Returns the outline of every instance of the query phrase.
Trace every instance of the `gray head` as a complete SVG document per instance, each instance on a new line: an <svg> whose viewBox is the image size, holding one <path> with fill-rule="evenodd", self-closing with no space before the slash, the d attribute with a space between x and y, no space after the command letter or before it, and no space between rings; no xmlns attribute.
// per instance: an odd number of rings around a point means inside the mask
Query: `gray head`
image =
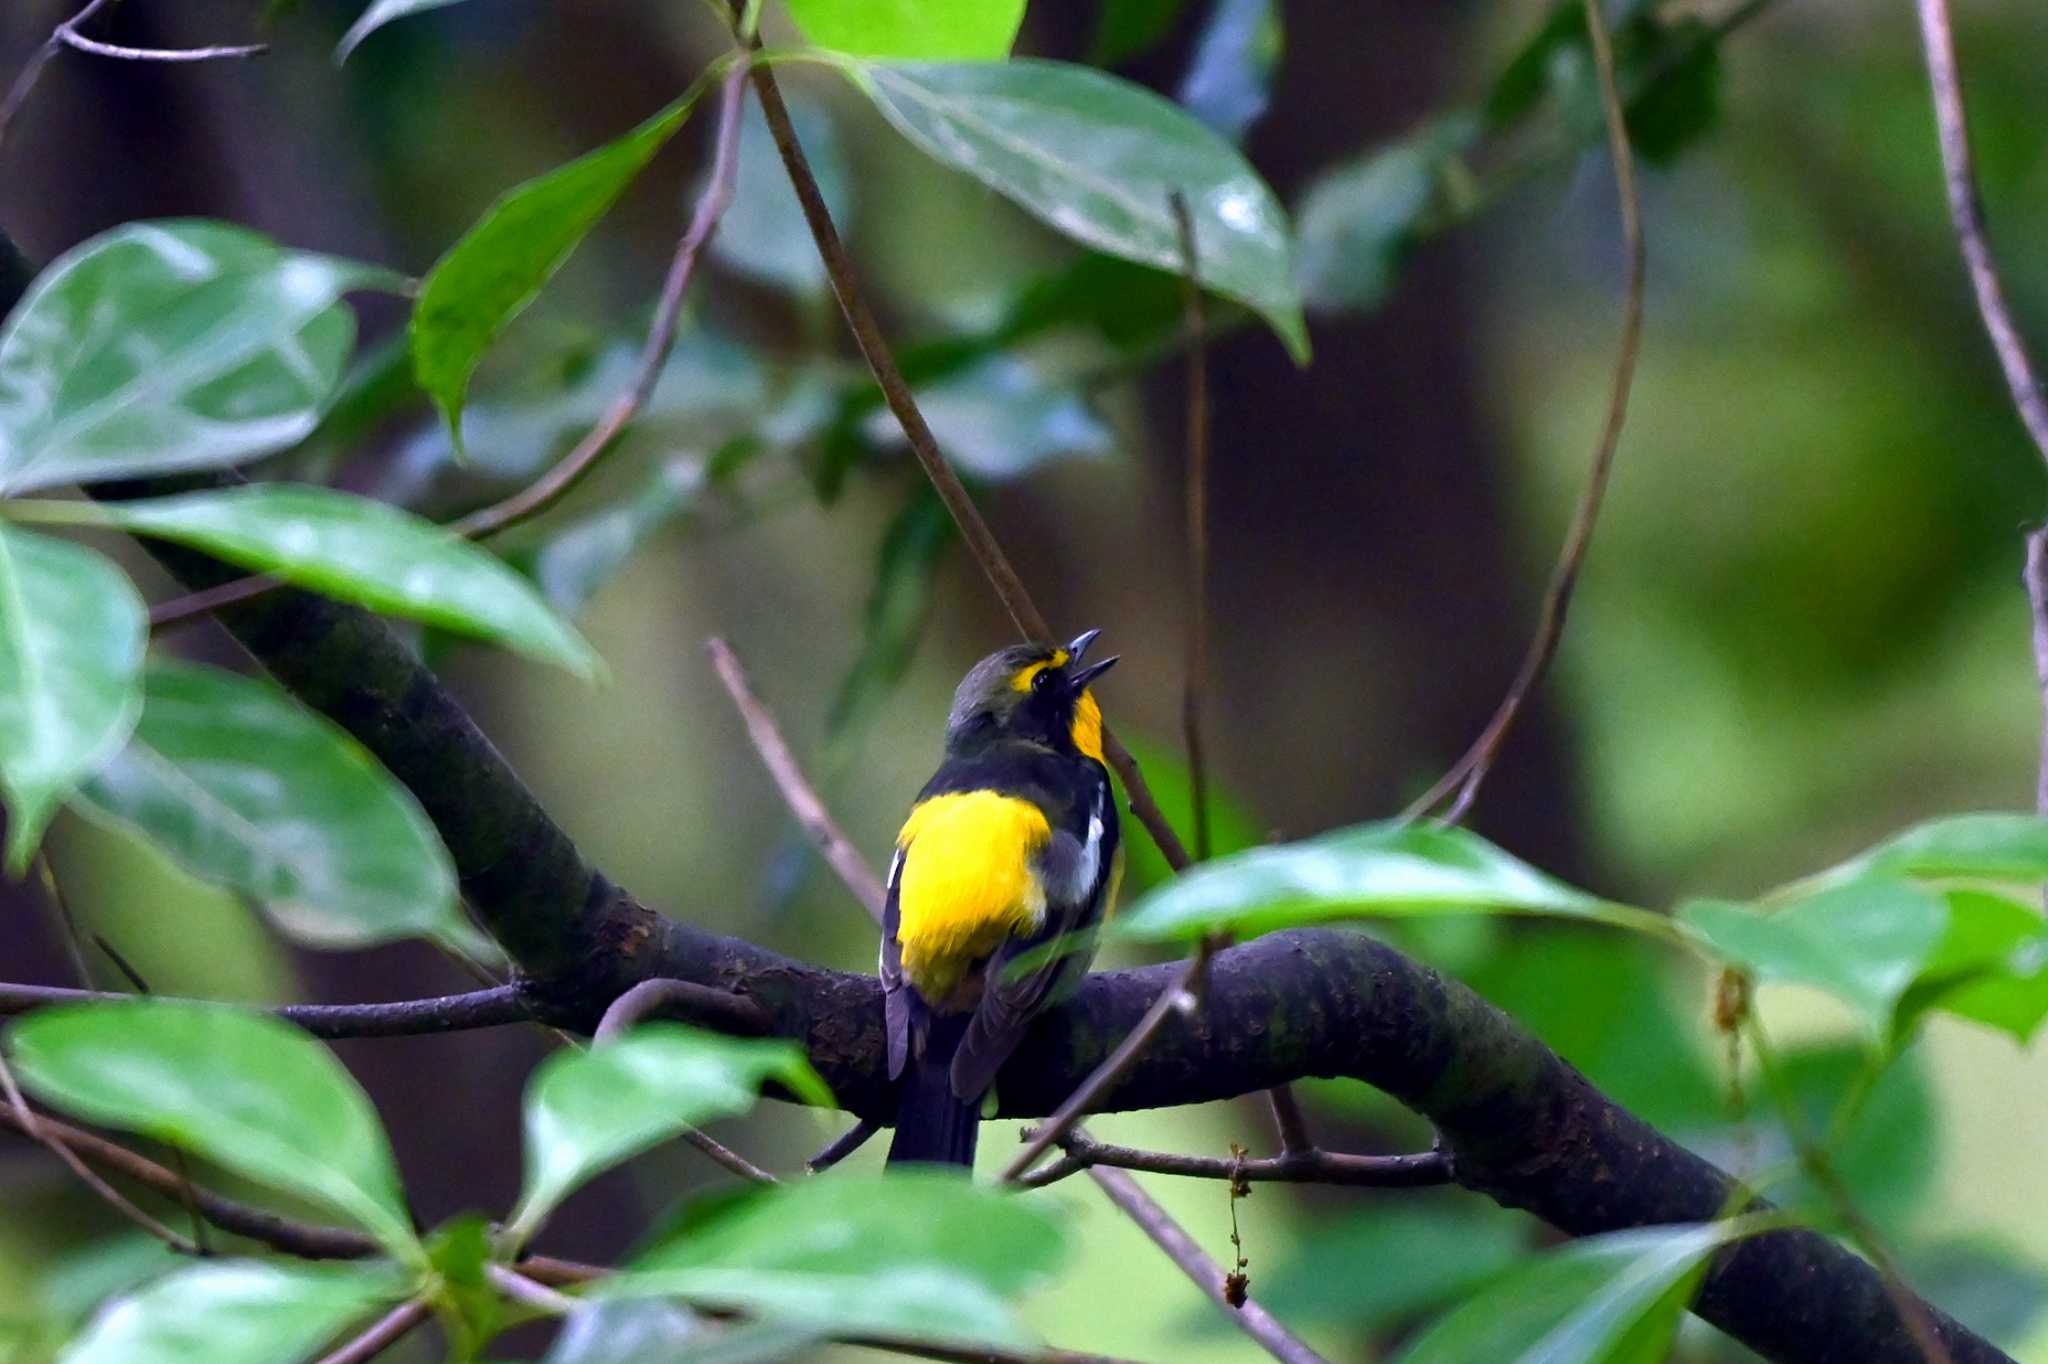
<svg viewBox="0 0 2048 1364"><path fill-rule="evenodd" d="M1101 631L1088 630L1063 647L1046 644L1022 644L997 651L977 663L958 686L948 720L947 741L949 751L972 749L1004 738L1019 739L1102 760L1100 711L1088 685L1118 661L1115 656L1084 667L1084 657Z"/></svg>

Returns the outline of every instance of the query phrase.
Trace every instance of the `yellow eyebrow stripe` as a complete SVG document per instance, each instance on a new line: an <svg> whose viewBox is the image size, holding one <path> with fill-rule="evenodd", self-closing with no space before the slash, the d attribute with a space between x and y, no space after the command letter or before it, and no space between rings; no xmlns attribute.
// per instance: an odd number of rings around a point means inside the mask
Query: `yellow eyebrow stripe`
<svg viewBox="0 0 2048 1364"><path fill-rule="evenodd" d="M1047 668L1064 666L1070 659L1070 655L1066 649L1056 649L1050 659L1030 664L1014 675L1011 684L1014 690L1028 693L1036 676Z"/></svg>

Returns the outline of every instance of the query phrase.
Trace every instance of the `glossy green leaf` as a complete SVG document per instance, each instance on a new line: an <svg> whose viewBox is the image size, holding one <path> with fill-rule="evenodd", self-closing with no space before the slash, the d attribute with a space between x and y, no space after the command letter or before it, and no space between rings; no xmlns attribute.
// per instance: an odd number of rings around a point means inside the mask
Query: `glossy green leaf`
<svg viewBox="0 0 2048 1364"><path fill-rule="evenodd" d="M82 779L118 750L141 708L141 671L147 631L145 606L125 574L103 555L76 545L0 524L0 783L9 804L6 868L17 877L28 863L52 814Z"/></svg>
<svg viewBox="0 0 2048 1364"><path fill-rule="evenodd" d="M139 1228L132 1227L63 1250L38 1267L34 1283L36 1302L48 1315L65 1326L66 1335L112 1297L127 1292L190 1263L167 1245Z"/></svg>
<svg viewBox="0 0 2048 1364"><path fill-rule="evenodd" d="M335 57L337 63L345 61L362 41L378 29L398 19L455 4L458 0L373 0L346 33L337 47Z"/></svg>
<svg viewBox="0 0 2048 1364"><path fill-rule="evenodd" d="M1283 38L1280 17L1273 0L1213 0L1210 14L1202 28L1186 73L1176 93L1177 100L1204 124L1238 144L1269 105L1272 80L1282 55Z"/></svg>
<svg viewBox="0 0 2048 1364"><path fill-rule="evenodd" d="M85 1119L169 1142L263 1184L312 1201L364 1228L398 1255L417 1256L418 1249L390 1149L371 1103L333 1054L303 1032L266 1014L223 1005L140 998L56 1007L18 1019L8 1030L14 1067L23 1086L50 1105Z"/></svg>
<svg viewBox="0 0 2048 1364"><path fill-rule="evenodd" d="M1378 306L1390 294L1419 235L1425 217L1436 206L1446 173L1475 131L1469 119L1449 119L1320 176L1309 188L1298 206L1297 276L1305 302L1313 310L1366 311Z"/></svg>
<svg viewBox="0 0 2048 1364"><path fill-rule="evenodd" d="M2048 820L2031 814L2007 812L1983 812L1935 819L1905 830L1827 874L1829 880L1869 875L1929 878L1967 878L2002 881L2048 881Z"/></svg>
<svg viewBox="0 0 2048 1364"><path fill-rule="evenodd" d="M699 458L676 458L658 465L633 493L618 503L573 522L546 542L533 557L532 573L542 593L559 611L571 614L580 611L594 593L621 570L635 551L694 504L704 485L704 462Z"/></svg>
<svg viewBox="0 0 2048 1364"><path fill-rule="evenodd" d="M1424 1331L1401 1355L1399 1364L1656 1364L1666 1358L1704 1262L1715 1250L1763 1228L1752 1218L1706 1224L1659 1227L1584 1238L1542 1256L1498 1280Z"/></svg>
<svg viewBox="0 0 2048 1364"><path fill-rule="evenodd" d="M1222 931L1246 938L1281 929L1361 916L1507 912L1558 915L1661 931L1664 922L1657 916L1606 902L1562 884L1464 829L1386 821L1352 828L1297 843L1257 848L1195 867L1152 891L1112 921L1111 935L1141 941L1190 940Z"/></svg>
<svg viewBox="0 0 2048 1364"><path fill-rule="evenodd" d="M0 493L11 495L52 485L230 465L283 449L312 431L341 378L354 342L354 315L337 301L349 290L396 288L397 276L376 267L283 248L254 233L216 222L131 223L85 242L47 269L0 329Z"/></svg>
<svg viewBox="0 0 2048 1364"><path fill-rule="evenodd" d="M317 486L259 482L245 487L105 505L51 504L49 510L62 517L79 508L78 518L196 547L213 556L337 598L484 638L592 678L603 666L587 643L514 571L492 555L450 531L383 503Z"/></svg>
<svg viewBox="0 0 2048 1364"><path fill-rule="evenodd" d="M145 677L146 705L132 742L81 789L75 801L82 813L125 823L151 838L194 874L253 896L293 936L315 945L355 949L410 936L428 936L460 947L472 933L458 915L453 864L414 798L346 733L295 703L271 684L187 663L152 664Z"/></svg>
<svg viewBox="0 0 2048 1364"><path fill-rule="evenodd" d="M744 104L732 198L709 245L709 252L726 268L762 284L805 295L820 295L829 287L824 266L757 101ZM852 179L835 121L824 107L803 97L796 89L785 89L785 99L792 123L827 206L836 222L846 222L854 200Z"/></svg>
<svg viewBox="0 0 2048 1364"><path fill-rule="evenodd" d="M1114 449L1114 435L1075 389L1051 384L1027 361L999 353L918 390L919 405L946 455L966 474L995 482L1022 477L1061 457L1106 455ZM872 440L908 445L893 414L883 409L871 412L865 430Z"/></svg>
<svg viewBox="0 0 2048 1364"><path fill-rule="evenodd" d="M921 1172L876 1178L839 1175L754 1191L699 1206L599 1290L607 1296L673 1296L701 1305L738 1309L764 1320L802 1325L833 1333L884 1333L921 1339L1028 1347L1034 1344L1006 1301L1046 1280L1061 1258L1061 1236L1053 1220L1024 1200L949 1174Z"/></svg>
<svg viewBox="0 0 2048 1364"><path fill-rule="evenodd" d="M521 1202L512 1222L515 1239L524 1240L565 1196L593 1175L705 1121L744 1113L753 1106L763 1085L774 1080L808 1103L830 1104L831 1096L794 1042L732 1038L671 1023L651 1023L582 1051L557 1052L535 1072L525 1102L526 1177Z"/></svg>
<svg viewBox="0 0 2048 1364"><path fill-rule="evenodd" d="M1949 919L1946 934L1898 1004L1893 1025L1895 1044L1910 1038L1917 1022L1929 1012L1939 1011L1997 1028L2025 1045L2048 1015L2048 924L2038 909L1978 890L1948 890Z"/></svg>
<svg viewBox="0 0 2048 1364"><path fill-rule="evenodd" d="M1089 68L1042 60L1020 60L997 64L878 64L854 68L858 82L889 121L925 154L976 177L1074 241L1103 252L1179 274L1183 260L1169 195L1183 192L1193 216L1200 275L1206 288L1249 305L1265 317L1299 362L1307 362L1309 345L1294 279L1287 216L1267 186L1234 147L1177 106L1144 88Z"/></svg>
<svg viewBox="0 0 2048 1364"><path fill-rule="evenodd" d="M531 303L585 236L686 120L703 86L702 78L685 94L619 140L511 190L492 205L481 220L432 268L422 285L411 322L410 337L416 378L457 433L471 376L498 333Z"/></svg>
<svg viewBox="0 0 2048 1364"><path fill-rule="evenodd" d="M332 1266L247 1260L208 1260L188 1265L108 1304L60 1355L58 1364L297 1364L353 1322L396 1298L400 1291L397 1278L384 1267Z"/></svg>
<svg viewBox="0 0 2048 1364"><path fill-rule="evenodd" d="M1754 974L1758 979L1795 982L1828 991L1855 1009L1864 1025L1880 1038L1888 1032L1898 1000L1925 967L1947 930L1948 908L1937 894L1907 882L1871 876L1822 891L1769 913L1743 905L1713 901L1696 901L1681 908L1679 918L1717 956Z"/></svg>
<svg viewBox="0 0 2048 1364"><path fill-rule="evenodd" d="M789 12L806 39L815 46L856 57L880 60L998 62L1009 55L1025 11L1025 0L788 0Z"/></svg>

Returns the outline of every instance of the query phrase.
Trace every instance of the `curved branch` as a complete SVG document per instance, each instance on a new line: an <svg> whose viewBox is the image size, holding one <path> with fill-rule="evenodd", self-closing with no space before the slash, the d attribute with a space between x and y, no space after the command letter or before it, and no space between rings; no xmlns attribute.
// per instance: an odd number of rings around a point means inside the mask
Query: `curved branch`
<svg viewBox="0 0 2048 1364"><path fill-rule="evenodd" d="M518 985L510 985L453 995L384 1003L336 1005L283 1005L272 1012L322 1039L342 1039L411 1036L496 1027L537 1021L535 1006ZM124 993L0 983L0 1017L63 1004L96 1001L132 1001L135 996Z"/></svg>
<svg viewBox="0 0 2048 1364"><path fill-rule="evenodd" d="M1451 1162L1439 1151L1399 1155L1367 1155L1325 1151L1314 1147L1290 1150L1271 1157L1232 1158L1153 1151L1101 1142L1080 1132L1068 1132L1058 1141L1066 1155L1020 1180L1029 1187L1041 1187L1088 1168L1103 1167L1234 1182L1286 1182L1386 1188L1431 1187L1453 1182Z"/></svg>

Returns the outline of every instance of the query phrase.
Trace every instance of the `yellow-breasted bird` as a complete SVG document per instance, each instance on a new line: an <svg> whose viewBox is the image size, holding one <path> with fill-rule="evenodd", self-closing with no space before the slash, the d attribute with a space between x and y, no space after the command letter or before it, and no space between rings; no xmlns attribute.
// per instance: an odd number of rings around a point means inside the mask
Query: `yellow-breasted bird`
<svg viewBox="0 0 2048 1364"><path fill-rule="evenodd" d="M1122 865L1118 815L1103 757L1101 713L1088 685L1118 660L1082 664L1099 631L1090 629L1066 646L1020 645L995 652L972 668L957 689L947 726L945 756L900 830L888 875L881 951L890 1073L900 1084L896 1129L888 1160L972 1165L982 1100L1035 1015L1078 985L1093 954L1085 932L1063 950L1053 940L1093 927L1112 902Z"/></svg>

